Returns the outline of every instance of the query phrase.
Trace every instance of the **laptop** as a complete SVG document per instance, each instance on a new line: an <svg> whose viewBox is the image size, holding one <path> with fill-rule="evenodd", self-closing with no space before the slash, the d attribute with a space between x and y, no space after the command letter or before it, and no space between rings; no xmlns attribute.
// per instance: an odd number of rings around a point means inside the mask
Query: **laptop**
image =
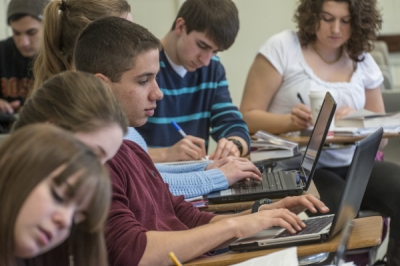
<svg viewBox="0 0 400 266"><path fill-rule="evenodd" d="M355 143L356 147L352 161L347 174L346 181L338 208L334 215L324 215L303 220L306 223L307 227L301 231L293 235L286 230L279 227L275 227L261 232L251 237L239 239L230 244L229 248L234 251L247 251L297 245L319 242L323 242L334 236L345 227L348 222L356 217L365 191L374 162L375 157L383 134L383 129L380 128L368 137Z"/></svg>
<svg viewBox="0 0 400 266"><path fill-rule="evenodd" d="M274 172L262 171L262 182L252 180L243 182L239 182L225 190L212 192L207 195L208 202L215 203L222 203L248 201L264 198L282 198L288 196L292 196L301 195L309 186L317 165L319 156L324 144L332 120L336 109L336 103L330 93L327 92L319 114L311 135L306 149L301 162L297 170L289 170Z"/></svg>

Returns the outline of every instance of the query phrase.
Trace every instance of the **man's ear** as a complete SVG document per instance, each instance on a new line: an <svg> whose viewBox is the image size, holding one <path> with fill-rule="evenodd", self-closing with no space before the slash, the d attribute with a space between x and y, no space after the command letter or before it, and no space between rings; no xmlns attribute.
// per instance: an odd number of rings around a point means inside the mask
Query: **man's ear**
<svg viewBox="0 0 400 266"><path fill-rule="evenodd" d="M176 35L177 34L179 36L186 31L185 24L185 20L182 18L180 17L176 19L174 31Z"/></svg>
<svg viewBox="0 0 400 266"><path fill-rule="evenodd" d="M112 83L110 79L106 76L100 73L98 73L94 74L94 75L102 80L106 83L111 87Z"/></svg>

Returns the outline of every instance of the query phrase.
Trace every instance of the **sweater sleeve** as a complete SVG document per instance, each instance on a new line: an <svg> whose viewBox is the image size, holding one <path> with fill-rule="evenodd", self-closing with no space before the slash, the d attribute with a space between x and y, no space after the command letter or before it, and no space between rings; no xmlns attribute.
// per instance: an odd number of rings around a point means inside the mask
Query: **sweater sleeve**
<svg viewBox="0 0 400 266"><path fill-rule="evenodd" d="M182 173L175 173L171 174L163 172L160 173L164 181L169 184L169 188L173 195L184 195L185 198L190 198L205 195L213 191L225 189L228 187L228 183L225 177L221 171L217 169L212 169L212 170L192 172Z"/></svg>
<svg viewBox="0 0 400 266"><path fill-rule="evenodd" d="M146 247L147 241L146 233L147 231L136 219L134 213L129 209L130 203L125 191L128 176L116 165L114 163L113 167L109 167L113 190L112 197L112 202L110 208L108 220L105 229L105 234L108 253L111 265L117 266L119 265L123 266L125 262L130 261L131 265L138 265Z"/></svg>
<svg viewBox="0 0 400 266"><path fill-rule="evenodd" d="M178 163L179 164L170 164L156 163L155 165L157 169L159 172L172 173L180 173L196 171L204 171L207 165L213 162L211 161L200 161L197 163L188 163L182 162L182 164Z"/></svg>
<svg viewBox="0 0 400 266"><path fill-rule="evenodd" d="M174 207L175 214L181 222L182 222L190 229L203 225L208 224L212 218L217 215L207 212L200 211L198 208L193 207L193 205L185 201L183 197L181 196L178 197L171 194L171 202L173 203Z"/></svg>
<svg viewBox="0 0 400 266"><path fill-rule="evenodd" d="M236 106L232 102L228 88L228 81L227 83L224 67L219 63L217 68L216 75L216 81L218 85L213 102L211 109L211 115L210 120L212 129L210 133L214 140L217 141L222 138L227 138L232 136L236 136L241 138L246 141L249 148L250 146L250 136L248 132L248 128L246 124L243 119L242 115ZM212 60L219 60L215 56Z"/></svg>

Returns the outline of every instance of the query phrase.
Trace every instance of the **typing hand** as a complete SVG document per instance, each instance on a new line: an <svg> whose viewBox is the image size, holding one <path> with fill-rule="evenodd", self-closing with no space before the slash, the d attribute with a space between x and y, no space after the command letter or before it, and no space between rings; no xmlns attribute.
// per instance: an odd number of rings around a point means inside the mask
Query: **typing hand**
<svg viewBox="0 0 400 266"><path fill-rule="evenodd" d="M276 209L274 210L266 210L251 214L241 216L233 219L235 223L236 227L235 232L236 237L239 238L251 236L263 230L265 230L275 226L278 226L286 229L293 234L305 228L305 225L296 214L286 209Z"/></svg>
<svg viewBox="0 0 400 266"><path fill-rule="evenodd" d="M167 156L173 161L196 160L200 160L206 156L205 143L204 139L188 135L167 149Z"/></svg>
<svg viewBox="0 0 400 266"><path fill-rule="evenodd" d="M257 167L251 162L245 158L231 157L227 157L222 159L215 161L207 166L206 170L217 168L224 174L228 182L229 186L241 180L250 178L261 182L261 173Z"/></svg>
<svg viewBox="0 0 400 266"><path fill-rule="evenodd" d="M343 118L349 115L355 111L356 110L351 107L347 106L343 106L339 108L338 108L335 113L335 120L338 120Z"/></svg>
<svg viewBox="0 0 400 266"><path fill-rule="evenodd" d="M294 129L300 130L305 129L312 125L312 116L311 109L307 106L303 104L299 103L292 109L291 114L291 119L292 125L296 128Z"/></svg>
<svg viewBox="0 0 400 266"><path fill-rule="evenodd" d="M0 113L7 113L12 114L14 113L14 109L17 109L20 105L20 101L18 100L11 102L10 103L2 99L0 99Z"/></svg>
<svg viewBox="0 0 400 266"><path fill-rule="evenodd" d="M218 160L229 156L240 157L240 153L237 147L233 142L228 140L225 138L221 138L218 142L216 150L208 157L213 160Z"/></svg>
<svg viewBox="0 0 400 266"><path fill-rule="evenodd" d="M310 211L313 213L319 212L324 213L329 212L329 208L321 201L311 194L291 197L287 197L279 201L272 204L264 205L260 206L262 210L274 209L279 208L283 208L287 209L296 214L298 214L308 209Z"/></svg>

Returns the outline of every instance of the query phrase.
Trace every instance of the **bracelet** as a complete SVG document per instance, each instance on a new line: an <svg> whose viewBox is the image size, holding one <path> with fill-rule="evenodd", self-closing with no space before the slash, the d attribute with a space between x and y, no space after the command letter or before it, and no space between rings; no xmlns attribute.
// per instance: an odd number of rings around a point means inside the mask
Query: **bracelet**
<svg viewBox="0 0 400 266"><path fill-rule="evenodd" d="M262 205L271 204L274 202L271 199L265 198L264 199L256 200L252 206L252 210L251 213L255 213L259 211L259 210Z"/></svg>
<svg viewBox="0 0 400 266"><path fill-rule="evenodd" d="M240 153L240 156L242 156L243 152L243 148L242 144L239 140L231 138L226 140L231 141L235 144L233 145L236 145Z"/></svg>

